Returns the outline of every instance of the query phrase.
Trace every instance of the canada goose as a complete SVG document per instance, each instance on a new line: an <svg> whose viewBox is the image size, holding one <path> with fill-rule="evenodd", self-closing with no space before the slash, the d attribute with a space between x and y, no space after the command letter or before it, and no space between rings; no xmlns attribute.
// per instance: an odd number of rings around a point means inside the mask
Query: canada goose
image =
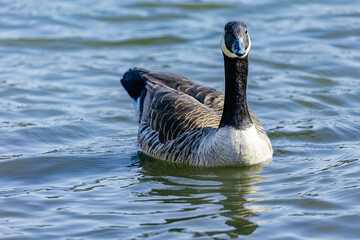
<svg viewBox="0 0 360 240"><path fill-rule="evenodd" d="M233 21L226 24L224 34L221 40L221 48L224 57L225 77L225 94L215 89L201 85L181 76L168 73L153 72L137 68L133 68L126 72L121 80L123 86L134 101L137 119L139 124L138 139L140 149L147 154L162 160L193 165L214 166L237 165L252 165L268 161L273 153L270 141L257 117L248 108L246 94L248 70L248 54L251 47L251 42L245 23Z"/></svg>

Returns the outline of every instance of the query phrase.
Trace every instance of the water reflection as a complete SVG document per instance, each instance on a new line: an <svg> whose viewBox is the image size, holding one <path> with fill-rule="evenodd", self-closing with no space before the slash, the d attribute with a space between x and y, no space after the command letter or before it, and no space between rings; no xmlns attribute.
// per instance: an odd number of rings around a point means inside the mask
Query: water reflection
<svg viewBox="0 0 360 240"><path fill-rule="evenodd" d="M149 183L150 188L146 194L141 193L144 200L139 201L152 201L161 202L163 209L171 209L163 215L163 221L160 223L149 222L144 225L167 225L166 228L169 231L191 232L194 236L203 235L217 237L225 236L233 238L242 235L251 235L259 225L251 219L258 213L266 209L256 206L255 202L260 200L259 194L260 189L256 184L265 180L260 174L264 166L262 165L247 167L201 168L173 164L150 158L143 154L139 154L141 161L141 172L143 176L139 179L141 183ZM175 210L166 205L176 204ZM159 221L159 216L157 216L156 221Z"/></svg>

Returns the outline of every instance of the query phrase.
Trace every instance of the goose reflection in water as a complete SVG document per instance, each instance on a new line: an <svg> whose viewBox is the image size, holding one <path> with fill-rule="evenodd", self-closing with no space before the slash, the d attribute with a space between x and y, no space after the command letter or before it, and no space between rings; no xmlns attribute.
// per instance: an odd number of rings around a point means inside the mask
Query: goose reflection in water
<svg viewBox="0 0 360 240"><path fill-rule="evenodd" d="M231 238L243 235L251 235L259 225L253 219L257 213L268 210L255 204L261 200L260 189L256 184L264 181L264 176L260 175L264 165L259 165L243 167L201 168L170 163L150 158L146 154L139 153L140 158L139 185L145 184L153 187L146 192L134 192L138 196L136 201L150 202L157 205L155 209L163 209L163 211L149 212L148 214L155 216L150 221L142 223L141 226L151 226L151 233L167 231L194 233L194 236L231 237ZM203 233L204 225L213 226Z"/></svg>

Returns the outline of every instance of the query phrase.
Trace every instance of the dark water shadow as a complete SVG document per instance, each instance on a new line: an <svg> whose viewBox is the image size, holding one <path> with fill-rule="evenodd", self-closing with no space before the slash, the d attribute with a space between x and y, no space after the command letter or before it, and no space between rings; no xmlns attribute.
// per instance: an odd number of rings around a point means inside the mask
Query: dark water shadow
<svg viewBox="0 0 360 240"><path fill-rule="evenodd" d="M214 238L220 237L231 238L250 235L260 226L251 219L264 209L259 208L253 203L261 199L257 197L260 189L256 184L265 180L260 174L263 169L264 165L260 165L245 167L198 167L175 164L166 162L152 158L142 153L139 153L141 172L142 176L139 182L157 182L156 187L149 190L147 194L150 199L155 199L165 204L172 204L176 203L188 206L180 210L184 212L183 218L174 218L170 217L164 221L169 225L168 231L191 232L194 236L206 236ZM203 232L192 231L193 227L186 224L185 221L196 218L215 219L213 222L220 221L222 227L213 226L212 220L206 222L196 221L202 225L201 230L209 229ZM209 209L194 215L187 217L187 212L195 211L202 208ZM178 227L176 229L170 228L173 224ZM211 211L214 205L216 210Z"/></svg>

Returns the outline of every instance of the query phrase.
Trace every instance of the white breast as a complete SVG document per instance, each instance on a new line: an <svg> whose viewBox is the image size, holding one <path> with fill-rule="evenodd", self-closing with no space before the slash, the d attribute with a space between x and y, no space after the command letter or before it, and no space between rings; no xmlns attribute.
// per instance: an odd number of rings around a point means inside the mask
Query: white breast
<svg viewBox="0 0 360 240"><path fill-rule="evenodd" d="M268 161L273 155L272 149L268 142L259 136L254 126L252 126L243 130L236 129L232 127L225 127L218 129L216 133L205 143L201 146L203 153L208 156L203 160L207 162L210 161L216 165L221 164L222 161L228 163L222 165L252 165Z"/></svg>

